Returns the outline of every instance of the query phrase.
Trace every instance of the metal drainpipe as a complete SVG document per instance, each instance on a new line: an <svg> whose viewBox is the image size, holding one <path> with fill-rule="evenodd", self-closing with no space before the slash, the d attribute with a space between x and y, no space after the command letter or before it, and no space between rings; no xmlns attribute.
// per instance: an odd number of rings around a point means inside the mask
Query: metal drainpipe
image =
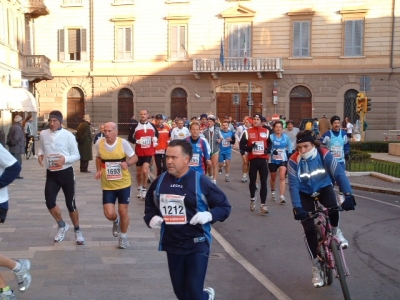
<svg viewBox="0 0 400 300"><path fill-rule="evenodd" d="M395 14L396 0L393 0L392 3L392 18L391 39L390 60L391 75L393 73L394 65L394 38L395 32L394 34L395 28Z"/></svg>
<svg viewBox="0 0 400 300"><path fill-rule="evenodd" d="M92 107L92 119L93 123L95 118L94 117L94 77L90 75L91 72L93 72L94 49L94 43L93 39L94 33L94 29L93 10L94 0L90 0L89 18L90 22L90 69L89 75L91 79L91 83L92 93L91 97Z"/></svg>

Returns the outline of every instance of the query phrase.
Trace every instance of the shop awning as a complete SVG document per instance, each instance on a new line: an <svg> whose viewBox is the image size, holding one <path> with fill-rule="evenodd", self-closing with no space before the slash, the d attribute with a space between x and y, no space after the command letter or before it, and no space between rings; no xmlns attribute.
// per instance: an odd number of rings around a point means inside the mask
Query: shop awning
<svg viewBox="0 0 400 300"><path fill-rule="evenodd" d="M37 105L35 97L30 92L23 88L12 88L11 93L11 97L8 99L7 104L7 109L10 110L14 111L31 112L37 112Z"/></svg>

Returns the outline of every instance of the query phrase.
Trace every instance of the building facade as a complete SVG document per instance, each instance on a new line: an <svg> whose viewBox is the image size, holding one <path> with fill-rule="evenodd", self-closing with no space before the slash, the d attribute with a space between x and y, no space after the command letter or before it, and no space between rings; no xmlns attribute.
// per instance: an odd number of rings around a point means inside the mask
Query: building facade
<svg viewBox="0 0 400 300"><path fill-rule="evenodd" d="M67 127L76 128L85 114L89 114L95 126L106 121L119 122L120 134L126 134L131 116L146 108L152 116L159 113L173 117L193 117L209 111L220 117L227 115L240 120L246 115L257 112L267 116L278 113L299 123L304 118L338 115L342 118L348 115L353 123L359 118L356 112L356 95L363 91L372 101L372 108L366 117L368 128L366 139L383 139L383 133L392 129L400 129L400 4L393 0L337 1L327 3L322 1L198 0L59 0L44 2L49 14L34 20L35 42L32 51L50 58L52 79L31 81L39 104L38 116L43 117L53 109L59 109L65 114Z"/></svg>

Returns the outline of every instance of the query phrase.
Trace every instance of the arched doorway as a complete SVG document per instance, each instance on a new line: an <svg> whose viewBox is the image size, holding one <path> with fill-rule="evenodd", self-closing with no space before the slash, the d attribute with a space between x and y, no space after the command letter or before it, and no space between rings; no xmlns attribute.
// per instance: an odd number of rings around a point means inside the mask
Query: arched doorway
<svg viewBox="0 0 400 300"><path fill-rule="evenodd" d="M119 135L125 135L129 134L130 122L131 118L133 115L133 93L130 89L126 88L124 88L119 91L118 96L118 131Z"/></svg>
<svg viewBox="0 0 400 300"><path fill-rule="evenodd" d="M185 118L189 117L187 115L187 94L185 90L181 88L175 88L171 93L171 119L175 119L176 117L181 118L185 117Z"/></svg>
<svg viewBox="0 0 400 300"><path fill-rule="evenodd" d="M351 123L355 123L359 118L358 114L356 112L356 100L358 92L358 91L354 89L350 89L345 92L344 97L344 108L343 121L345 117L349 117Z"/></svg>
<svg viewBox="0 0 400 300"><path fill-rule="evenodd" d="M81 89L76 87L72 87L68 92L67 97L67 126L70 128L77 129L77 128L83 119L85 112L84 94L82 90Z"/></svg>
<svg viewBox="0 0 400 300"><path fill-rule="evenodd" d="M312 118L312 95L310 91L307 87L303 86L297 86L292 89L289 96L290 98L290 114L289 119L294 121L295 126L299 126L302 119L307 118Z"/></svg>

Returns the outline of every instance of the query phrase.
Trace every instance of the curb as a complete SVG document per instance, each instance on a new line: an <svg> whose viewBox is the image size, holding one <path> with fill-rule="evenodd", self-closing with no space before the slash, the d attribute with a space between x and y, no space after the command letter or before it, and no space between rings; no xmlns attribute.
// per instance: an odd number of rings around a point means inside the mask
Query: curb
<svg viewBox="0 0 400 300"><path fill-rule="evenodd" d="M395 195L400 195L400 190L396 189L375 187L374 186L358 184L351 183L351 186L353 189L367 191L379 193Z"/></svg>

